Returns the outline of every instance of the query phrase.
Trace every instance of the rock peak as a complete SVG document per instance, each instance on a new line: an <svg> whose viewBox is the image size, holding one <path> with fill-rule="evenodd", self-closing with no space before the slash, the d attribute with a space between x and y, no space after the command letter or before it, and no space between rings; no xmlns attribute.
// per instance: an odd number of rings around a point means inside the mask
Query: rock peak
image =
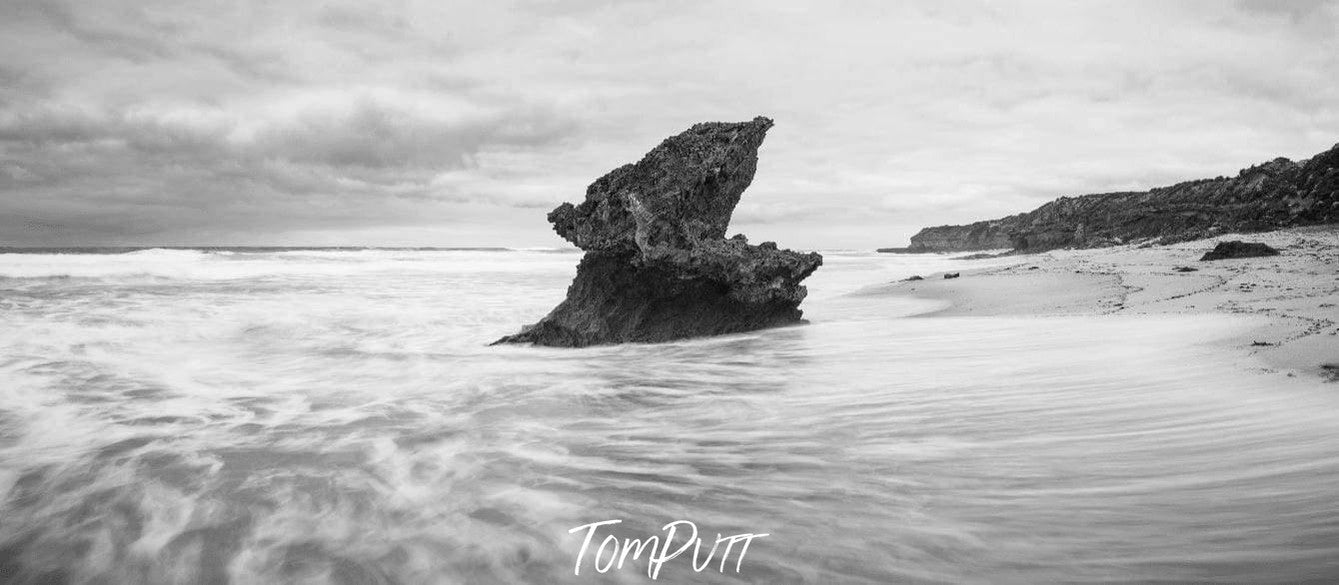
<svg viewBox="0 0 1339 585"><path fill-rule="evenodd" d="M598 179L588 187L585 200L579 205L564 203L550 213L548 219L560 236L586 251L635 251L645 258L669 250L691 247L692 242L724 238L734 208L756 171L757 151L773 121L759 116L750 122L734 123L711 122L696 124L683 133L666 139L636 163L620 167ZM683 221L655 221L664 216L673 216Z"/></svg>
<svg viewBox="0 0 1339 585"><path fill-rule="evenodd" d="M537 324L516 335L505 337L499 343L531 342L545 345L576 346L633 341L655 341L750 330L800 321L802 314L798 307L807 292L799 283L821 265L822 256L778 249L774 243L750 246L742 235L724 239L734 208L755 176L758 150L774 121L761 116L745 123L706 122L664 140L636 163L621 166L593 182L580 204L563 203L547 215L556 233L586 251L566 300Z"/></svg>

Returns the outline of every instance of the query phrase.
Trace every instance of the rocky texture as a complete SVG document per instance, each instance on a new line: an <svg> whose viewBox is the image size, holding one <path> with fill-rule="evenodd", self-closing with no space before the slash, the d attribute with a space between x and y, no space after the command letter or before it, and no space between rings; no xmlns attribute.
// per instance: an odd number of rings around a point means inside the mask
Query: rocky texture
<svg viewBox="0 0 1339 585"><path fill-rule="evenodd" d="M758 149L773 121L760 117L744 123L702 123L664 141L635 164L624 165L592 183L579 206L564 202L547 216L558 234L586 251L564 301L539 322L495 343L520 343L572 347L625 342L650 342L752 330L798 322L803 315L798 306L807 292L800 283L823 263L820 254L781 250L771 241L751 246L743 235L724 239L733 210L755 174Z"/></svg>
<svg viewBox="0 0 1339 585"><path fill-rule="evenodd" d="M1288 227L1339 222L1339 144L1307 161L1294 162L1282 157L1244 170L1234 177L1191 181L1143 192L1122 192L1058 198L1030 212L966 225L927 227L912 237L909 252L947 252L1004 249L1032 252L1066 247L1092 248L1138 241L1150 241L1167 244L1209 237L1219 233L1268 231Z"/></svg>
<svg viewBox="0 0 1339 585"><path fill-rule="evenodd" d="M949 225L925 228L910 238L911 245L903 249L903 253L948 252L1008 249L1013 247L1009 237L1010 230L1015 229L1021 214L1000 219L976 222L971 224L957 226Z"/></svg>
<svg viewBox="0 0 1339 585"><path fill-rule="evenodd" d="M1322 376L1329 382L1339 382L1339 364L1326 363L1321 365Z"/></svg>
<svg viewBox="0 0 1339 585"><path fill-rule="evenodd" d="M1217 244L1215 248L1201 257L1199 261L1210 261L1226 259L1262 257L1280 255L1279 251L1263 243L1236 241L1224 241Z"/></svg>

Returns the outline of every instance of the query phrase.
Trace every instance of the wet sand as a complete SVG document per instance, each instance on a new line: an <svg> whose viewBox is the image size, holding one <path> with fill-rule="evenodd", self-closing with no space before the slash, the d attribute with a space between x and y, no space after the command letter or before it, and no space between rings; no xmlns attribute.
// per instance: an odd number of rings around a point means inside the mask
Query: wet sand
<svg viewBox="0 0 1339 585"><path fill-rule="evenodd" d="M944 279L942 273L923 275L925 280L896 282L867 291L874 294L891 294L941 301L945 306L923 316L1131 315L1212 314L1257 316L1260 325L1226 343L1250 358L1246 366L1293 375L1317 375L1333 380L1339 377L1339 227L1327 226L1254 234L1227 234L1215 238L1165 246L1140 247L1136 245L1087 250L1059 250L1040 254L1016 256L1017 263L1001 267L961 271L960 278ZM1261 241L1281 251L1280 256L1199 262L1199 258L1221 240ZM1177 271L1176 267L1190 267L1196 271Z"/></svg>

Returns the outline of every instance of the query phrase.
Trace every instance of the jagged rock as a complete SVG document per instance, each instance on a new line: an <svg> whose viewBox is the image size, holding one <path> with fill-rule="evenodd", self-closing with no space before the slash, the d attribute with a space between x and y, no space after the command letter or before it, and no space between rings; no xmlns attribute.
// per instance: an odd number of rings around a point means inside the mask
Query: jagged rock
<svg viewBox="0 0 1339 585"><path fill-rule="evenodd" d="M910 252L950 252L1005 249L1033 252L1066 247L1087 248L1115 245L1142 240L1168 244L1204 238L1227 232L1259 232L1294 226L1339 223L1339 144L1301 163L1281 158L1242 170L1236 177L1196 180L1142 192L1121 192L1058 198L1030 212L970 224L927 227L911 237Z"/></svg>
<svg viewBox="0 0 1339 585"><path fill-rule="evenodd" d="M780 250L772 241L750 246L742 235L724 239L733 210L755 174L758 149L773 121L762 116L743 123L702 123L664 141L637 163L622 166L591 183L581 204L563 203L547 216L558 234L586 251L564 301L538 323L494 343L533 343L541 345L573 347L625 342L650 342L753 330L798 322L803 316L798 306L807 293L800 283L823 263L820 254Z"/></svg>
<svg viewBox="0 0 1339 585"><path fill-rule="evenodd" d="M913 275L909 277L904 279L904 281L920 281L925 279L922 276L918 275Z"/></svg>
<svg viewBox="0 0 1339 585"><path fill-rule="evenodd" d="M1236 241L1219 242L1215 248L1201 257L1199 261L1210 261L1226 259L1274 256L1279 255L1279 251L1263 243Z"/></svg>
<svg viewBox="0 0 1339 585"><path fill-rule="evenodd" d="M960 273L955 272L953 273L945 273L943 276L944 279L953 279L958 278L960 277Z"/></svg>

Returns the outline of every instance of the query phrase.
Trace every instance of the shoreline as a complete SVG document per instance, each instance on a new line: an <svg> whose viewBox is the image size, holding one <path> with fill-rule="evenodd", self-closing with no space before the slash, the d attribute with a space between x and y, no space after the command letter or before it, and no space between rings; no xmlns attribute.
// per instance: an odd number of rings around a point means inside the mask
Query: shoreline
<svg viewBox="0 0 1339 585"><path fill-rule="evenodd" d="M1311 375L1333 382L1339 377L1339 226L1319 226L1249 234L1226 234L1203 240L1143 248L1133 245L1081 250L1058 250L1014 257L1018 261L1007 266L962 270L959 278L943 279L943 273L924 274L925 280L892 282L869 289L862 294L902 296L947 303L943 308L914 316L918 318L969 316L1134 315L1245 315L1259 317L1262 324L1227 340L1224 344L1261 361L1263 371ZM1198 259L1221 240L1263 242L1281 251L1280 256L1208 261ZM1176 267L1190 267L1193 271L1177 272Z"/></svg>

